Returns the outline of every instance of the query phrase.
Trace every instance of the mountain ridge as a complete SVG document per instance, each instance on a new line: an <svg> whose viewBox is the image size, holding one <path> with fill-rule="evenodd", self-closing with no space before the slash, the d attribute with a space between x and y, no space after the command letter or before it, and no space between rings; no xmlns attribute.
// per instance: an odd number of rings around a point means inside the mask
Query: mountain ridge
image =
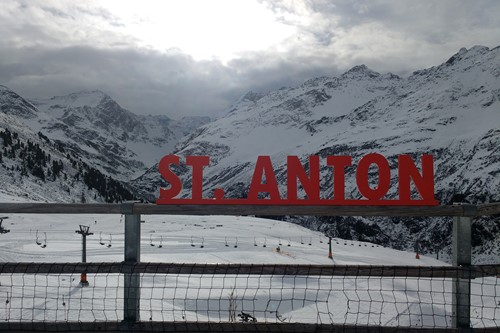
<svg viewBox="0 0 500 333"><path fill-rule="evenodd" d="M211 156L211 165L204 168L204 197L213 197L213 189L223 188L228 198L243 198L247 195L257 156L263 155L271 156L280 193L286 193L286 155L297 155L307 168L307 156L352 155L354 165L363 156L372 152L384 154L394 170L398 154L411 154L417 161L421 154L432 154L434 158L436 195L441 204L449 204L457 198L473 203L500 201L500 118L497 113L500 108L500 52L498 48L474 47L458 52L442 64L415 72L405 79L391 74L380 74L362 65L354 67L338 77L323 77L310 79L295 87L273 91L253 99L243 98L233 105L231 111L226 116L204 126L179 142L174 152L180 156L201 155ZM294 217L297 222L330 232L372 241L385 242L397 248L412 248L416 238L429 247L442 243L438 235L449 232L449 223L442 219L427 224L422 220L413 226L407 221L393 229L388 219L375 224L365 219L338 219ZM156 166L133 182L141 194L154 200L160 187L168 186L160 177ZM486 239L476 243L498 249L488 235L499 234L493 219L485 219L483 228L478 237ZM321 197L331 197L332 169L321 165ZM189 168L179 168L178 172L185 186L180 196L184 198L191 196L191 176ZM359 198L360 194L353 182L346 182L346 197ZM354 168L347 168L346 177L354 180ZM397 188L396 176L392 173L391 188ZM393 189L386 198L391 199L397 195ZM299 198L306 194L299 188ZM403 238L399 234L410 235ZM349 225L347 229L341 223Z"/></svg>

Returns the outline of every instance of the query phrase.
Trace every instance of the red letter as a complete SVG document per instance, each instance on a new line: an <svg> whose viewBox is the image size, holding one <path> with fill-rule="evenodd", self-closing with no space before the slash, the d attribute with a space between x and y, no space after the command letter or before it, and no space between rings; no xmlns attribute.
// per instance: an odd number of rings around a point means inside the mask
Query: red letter
<svg viewBox="0 0 500 333"><path fill-rule="evenodd" d="M372 153L364 156L359 163L356 172L356 180L358 188L361 194L368 199L376 201L385 196L390 187L390 167L386 157L376 153ZM376 164L378 168L378 185L376 189L371 189L369 185L368 172L371 164Z"/></svg>
<svg viewBox="0 0 500 333"><path fill-rule="evenodd" d="M171 199L178 195L182 189L182 185L181 181L177 175L173 173L170 169L170 164L179 165L180 161L179 157L175 155L166 155L160 160L159 165L159 172L167 182L171 185L169 189L160 188L160 199Z"/></svg>
<svg viewBox="0 0 500 333"><path fill-rule="evenodd" d="M203 172L203 167L209 165L209 156L188 156L186 159L186 165L192 166L192 199L202 199Z"/></svg>
<svg viewBox="0 0 500 333"><path fill-rule="evenodd" d="M248 199L254 202L258 201L258 194L261 192L265 192L269 193L271 201L280 200L280 196L277 183L274 172L270 157L268 156L259 156L257 160L256 164L252 178L248 195ZM262 177L265 173L266 183L262 183Z"/></svg>
<svg viewBox="0 0 500 333"><path fill-rule="evenodd" d="M434 184L433 161L432 155L423 155L421 159L422 167L422 171L421 175L410 155L399 155L398 160L399 194L400 201L411 202L411 196L410 181L413 180L415 186L423 200L435 202L434 193Z"/></svg>
<svg viewBox="0 0 500 333"><path fill-rule="evenodd" d="M332 166L333 168L333 195L334 195L333 199L340 202L345 201L345 167L351 166L352 162L352 156L327 156L327 165Z"/></svg>
<svg viewBox="0 0 500 333"><path fill-rule="evenodd" d="M308 199L312 201L319 200L320 191L319 186L319 156L309 156L309 178L306 172L298 157L296 156L287 156L287 200L297 200L297 180L299 180L303 187Z"/></svg>

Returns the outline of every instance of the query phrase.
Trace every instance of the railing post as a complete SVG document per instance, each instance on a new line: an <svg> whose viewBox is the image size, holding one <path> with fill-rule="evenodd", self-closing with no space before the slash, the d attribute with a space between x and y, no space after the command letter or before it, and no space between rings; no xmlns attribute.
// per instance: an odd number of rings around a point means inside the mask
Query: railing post
<svg viewBox="0 0 500 333"><path fill-rule="evenodd" d="M453 266L468 268L471 264L471 249L472 251L471 237L472 233L471 224L472 217L476 215L476 207L472 205L464 205L464 216L454 217L453 224L452 254ZM470 315L471 305L470 301L471 297L470 292L470 278L454 278L452 286L452 327L457 328L470 328Z"/></svg>
<svg viewBox="0 0 500 333"><path fill-rule="evenodd" d="M125 227L124 262L132 268L133 264L140 262L140 249L141 229L140 214L134 214L134 202L128 202L123 204L122 205L122 212L125 216ZM139 273L135 273L131 270L124 273L124 321L129 323L138 322L140 319L140 278Z"/></svg>

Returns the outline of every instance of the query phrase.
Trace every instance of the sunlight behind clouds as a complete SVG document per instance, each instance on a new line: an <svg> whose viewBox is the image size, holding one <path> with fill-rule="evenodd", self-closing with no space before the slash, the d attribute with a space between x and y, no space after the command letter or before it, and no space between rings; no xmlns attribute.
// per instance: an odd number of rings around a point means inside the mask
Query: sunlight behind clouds
<svg viewBox="0 0 500 333"><path fill-rule="evenodd" d="M177 49L192 56L195 60L217 59L226 62L244 52L264 50L278 44L290 36L295 32L295 28L282 22L278 22L273 13L265 5L249 0L238 1L230 0L204 1L195 0L179 1L134 1L111 0L95 2L112 13L121 20L119 30L123 33L131 36L144 46L157 50L163 51L171 49Z"/></svg>

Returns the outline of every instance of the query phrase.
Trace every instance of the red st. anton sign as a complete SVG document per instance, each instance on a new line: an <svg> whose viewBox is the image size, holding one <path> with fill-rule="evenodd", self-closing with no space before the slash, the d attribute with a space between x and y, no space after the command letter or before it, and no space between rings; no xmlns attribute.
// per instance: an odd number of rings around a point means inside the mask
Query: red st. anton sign
<svg viewBox="0 0 500 333"><path fill-rule="evenodd" d="M191 168L191 198L176 198L182 191L183 185L181 180L171 167L181 165L181 158L176 155L166 155L159 161L159 171L164 180L170 184L169 188L161 188L156 203L161 204L191 205L195 204L226 205L242 204L251 205L330 205L334 206L353 205L388 206L431 206L438 205L438 201L434 197L434 180L433 159L432 155L422 155L420 169L410 155L399 155L397 169L397 189L398 199L389 200L385 198L391 188L391 170L389 162L383 155L376 153L370 153L362 157L355 167L355 182L362 199L346 198L345 191L345 169L352 166L352 156L326 156L326 165L332 169L332 180L333 194L331 198L321 198L320 193L320 157L315 155L308 157L308 171L297 156L288 156L286 167L287 186L286 197L280 192L270 156L259 156L256 161L254 171L246 198L226 198L224 190L219 188L213 190L213 198L203 198L203 178L204 168L210 165L210 156L189 156L185 158L184 164ZM376 186L370 185L370 175L376 167ZM298 198L298 183L300 183L307 198ZM419 198L412 197L411 183L419 194ZM265 194L266 198L262 199L260 194Z"/></svg>

